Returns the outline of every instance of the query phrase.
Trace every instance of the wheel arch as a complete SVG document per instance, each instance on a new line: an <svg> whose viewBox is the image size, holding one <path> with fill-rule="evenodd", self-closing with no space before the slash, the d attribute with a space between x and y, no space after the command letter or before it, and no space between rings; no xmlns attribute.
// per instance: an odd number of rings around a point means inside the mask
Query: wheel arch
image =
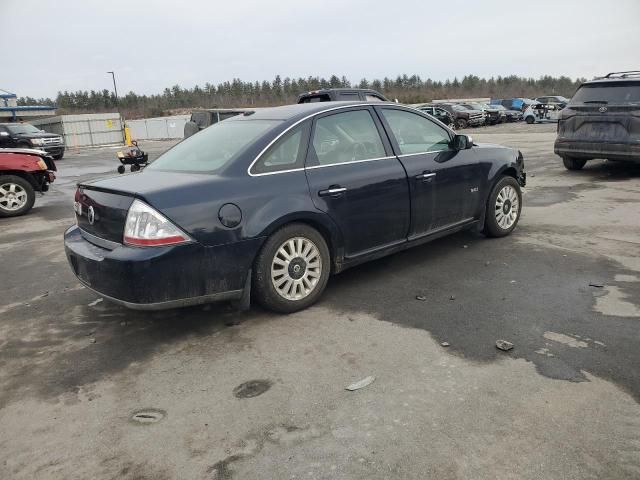
<svg viewBox="0 0 640 480"><path fill-rule="evenodd" d="M499 168L495 169L495 171L492 171L488 179L486 193L485 197L482 204L482 208L478 224L478 231L482 230L485 222L488 205L493 189L503 176L508 176L513 178L518 182L518 170L514 164L504 164Z"/></svg>
<svg viewBox="0 0 640 480"><path fill-rule="evenodd" d="M0 176L16 176L22 178L28 182L33 187L35 191L40 191L40 186L36 180L33 174L24 171L16 170L0 170Z"/></svg>
<svg viewBox="0 0 640 480"><path fill-rule="evenodd" d="M295 223L304 224L316 230L320 233L327 244L331 258L332 272L336 273L340 271L343 257L343 247L342 234L335 224L326 214L310 212L295 212L287 215L276 220L263 230L261 236L268 237L282 228Z"/></svg>

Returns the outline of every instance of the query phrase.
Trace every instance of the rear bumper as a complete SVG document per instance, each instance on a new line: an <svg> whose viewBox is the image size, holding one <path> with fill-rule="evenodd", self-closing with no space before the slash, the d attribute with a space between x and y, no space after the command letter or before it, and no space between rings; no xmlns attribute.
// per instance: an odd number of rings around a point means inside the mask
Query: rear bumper
<svg viewBox="0 0 640 480"><path fill-rule="evenodd" d="M259 238L222 246L206 247L197 243L166 247L141 248L119 245L112 250L100 247L88 241L78 226L73 226L64 233L65 252L73 272L84 285L107 299L132 309L145 310L158 310L240 298L252 262L263 240Z"/></svg>
<svg viewBox="0 0 640 480"><path fill-rule="evenodd" d="M640 143L632 143L594 142L585 141L569 140L561 138L557 138L554 145L554 152L561 157L565 156L584 159L602 158L614 160L619 160L640 162Z"/></svg>

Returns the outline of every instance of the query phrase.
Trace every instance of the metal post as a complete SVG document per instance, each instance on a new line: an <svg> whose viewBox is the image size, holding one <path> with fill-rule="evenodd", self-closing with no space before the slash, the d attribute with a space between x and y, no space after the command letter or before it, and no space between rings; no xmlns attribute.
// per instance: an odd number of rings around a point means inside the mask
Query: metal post
<svg viewBox="0 0 640 480"><path fill-rule="evenodd" d="M123 144L126 144L125 131L125 126L123 117L120 110L116 82L115 75L114 71L108 71L112 76L115 96L116 106L119 116L121 130L123 142Z"/></svg>

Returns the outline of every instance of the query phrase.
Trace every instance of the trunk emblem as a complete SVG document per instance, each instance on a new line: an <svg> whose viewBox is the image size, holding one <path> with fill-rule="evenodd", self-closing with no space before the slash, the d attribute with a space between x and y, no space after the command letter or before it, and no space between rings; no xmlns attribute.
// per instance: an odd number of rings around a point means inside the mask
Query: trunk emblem
<svg viewBox="0 0 640 480"><path fill-rule="evenodd" d="M87 215L88 219L90 225L93 225L95 221L95 214L94 210L92 206L89 206Z"/></svg>
<svg viewBox="0 0 640 480"><path fill-rule="evenodd" d="M603 106L599 108L599 112L603 113L607 111L607 107Z"/></svg>

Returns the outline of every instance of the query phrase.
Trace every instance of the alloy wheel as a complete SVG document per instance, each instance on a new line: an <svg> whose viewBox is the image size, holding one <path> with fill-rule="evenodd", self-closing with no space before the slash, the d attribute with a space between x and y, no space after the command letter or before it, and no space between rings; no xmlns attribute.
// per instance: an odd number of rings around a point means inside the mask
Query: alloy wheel
<svg viewBox="0 0 640 480"><path fill-rule="evenodd" d="M304 237L296 237L287 240L278 248L274 256L271 267L271 279L273 286L280 296L288 300L296 301L305 298L313 291L320 280L323 266L319 250L315 243Z"/></svg>
<svg viewBox="0 0 640 480"><path fill-rule="evenodd" d="M501 189L496 198L495 211L495 216L497 224L504 230L511 228L517 220L519 212L519 200L518 195L514 187L510 185L508 185Z"/></svg>
<svg viewBox="0 0 640 480"><path fill-rule="evenodd" d="M7 183L0 185L0 207L7 211L15 211L19 210L25 206L28 200L28 196L26 190L20 185L13 183Z"/></svg>

